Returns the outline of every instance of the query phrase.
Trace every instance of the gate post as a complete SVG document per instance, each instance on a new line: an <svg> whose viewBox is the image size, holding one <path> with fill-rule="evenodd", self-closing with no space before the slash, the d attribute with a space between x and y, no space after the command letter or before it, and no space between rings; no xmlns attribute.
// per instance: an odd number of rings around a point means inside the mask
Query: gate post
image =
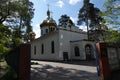
<svg viewBox="0 0 120 80"><path fill-rule="evenodd" d="M99 63L100 75L102 79L102 80L106 80L110 79L110 67L107 53L107 44L105 43L98 43L97 42L96 47L98 51L98 59Z"/></svg>
<svg viewBox="0 0 120 80"><path fill-rule="evenodd" d="M19 48L20 50L20 54L19 59L20 57L19 62L19 80L30 80L30 44L21 44Z"/></svg>

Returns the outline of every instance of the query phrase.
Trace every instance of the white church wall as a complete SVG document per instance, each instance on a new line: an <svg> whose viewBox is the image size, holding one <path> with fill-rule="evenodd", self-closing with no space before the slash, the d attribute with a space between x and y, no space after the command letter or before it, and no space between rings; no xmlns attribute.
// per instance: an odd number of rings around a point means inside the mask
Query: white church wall
<svg viewBox="0 0 120 80"><path fill-rule="evenodd" d="M31 43L31 58L33 59L46 60L58 60L58 56L59 50L58 51L59 46L58 48L58 40L59 42L58 37L59 39L58 34L57 32L52 32L54 33L51 33L48 35L43 36L38 39L37 39L32 42ZM51 50L51 42L54 41L55 53L52 53ZM41 47L42 43L44 46L44 52L42 55L41 51ZM36 54L34 54L34 46L36 46Z"/></svg>
<svg viewBox="0 0 120 80"><path fill-rule="evenodd" d="M31 44L31 59L39 59L39 57L38 53L35 54L34 51L34 47L38 45L38 44L35 40L34 43ZM39 47L35 47L37 48L37 52L38 50Z"/></svg>
<svg viewBox="0 0 120 80"><path fill-rule="evenodd" d="M83 48L82 41L77 41L69 43L71 44L71 59L76 60L76 59L79 60L85 60L86 59L85 55L86 56L83 52L84 51ZM79 49L79 52L80 56L75 56L75 49L76 45Z"/></svg>
<svg viewBox="0 0 120 80"><path fill-rule="evenodd" d="M59 30L59 47L60 45L59 50L59 56L62 60L63 58L63 52L68 52L69 58L70 60L71 54L70 45L70 41L79 40L86 39L87 37L86 33L81 33L83 34L76 32L64 30Z"/></svg>

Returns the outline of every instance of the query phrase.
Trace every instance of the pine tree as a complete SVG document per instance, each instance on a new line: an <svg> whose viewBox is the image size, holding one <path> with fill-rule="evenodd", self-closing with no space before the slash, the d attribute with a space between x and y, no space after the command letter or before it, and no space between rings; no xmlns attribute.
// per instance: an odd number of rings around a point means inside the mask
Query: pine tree
<svg viewBox="0 0 120 80"><path fill-rule="evenodd" d="M70 17L65 14L60 16L62 17L59 19L59 21L58 26L61 27L62 27L66 28L67 26L71 27L69 26L75 26L75 25L70 18Z"/></svg>

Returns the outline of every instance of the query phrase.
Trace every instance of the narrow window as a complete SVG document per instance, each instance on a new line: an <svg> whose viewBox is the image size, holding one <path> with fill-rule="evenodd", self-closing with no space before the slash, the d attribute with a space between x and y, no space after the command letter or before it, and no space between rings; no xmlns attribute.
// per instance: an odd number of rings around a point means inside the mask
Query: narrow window
<svg viewBox="0 0 120 80"><path fill-rule="evenodd" d="M46 29L46 35L48 33L48 29Z"/></svg>
<svg viewBox="0 0 120 80"><path fill-rule="evenodd" d="M55 52L54 41L52 41L51 44L51 53L54 53Z"/></svg>
<svg viewBox="0 0 120 80"><path fill-rule="evenodd" d="M43 35L43 30L41 30L41 35Z"/></svg>
<svg viewBox="0 0 120 80"><path fill-rule="evenodd" d="M42 43L41 48L41 54L44 54L44 45Z"/></svg>
<svg viewBox="0 0 120 80"><path fill-rule="evenodd" d="M80 56L79 49L78 45L77 47L76 45L74 49L75 55L76 56Z"/></svg>
<svg viewBox="0 0 120 80"><path fill-rule="evenodd" d="M36 55L36 46L34 46L34 55Z"/></svg>

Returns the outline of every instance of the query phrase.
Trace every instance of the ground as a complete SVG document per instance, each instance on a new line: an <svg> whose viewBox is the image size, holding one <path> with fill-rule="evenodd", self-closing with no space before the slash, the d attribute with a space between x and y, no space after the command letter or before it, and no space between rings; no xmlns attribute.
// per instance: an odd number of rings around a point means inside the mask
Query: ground
<svg viewBox="0 0 120 80"><path fill-rule="evenodd" d="M97 74L97 70L96 68L95 61L74 61L70 62L72 61L68 62L58 62L42 61L38 61L32 60L31 63L31 80L102 80ZM111 73L111 77L110 80L120 80L120 69L118 70L116 70ZM0 63L0 79L6 71L7 69L5 67L6 63L4 62L3 61L1 65ZM9 78L12 80L14 79L12 79L11 78L11 77ZM7 79L2 79L5 80L9 80Z"/></svg>
<svg viewBox="0 0 120 80"><path fill-rule="evenodd" d="M32 61L33 64L33 62L36 64L31 65L31 80L100 80L100 77L97 76L97 72L96 68L95 63L94 61L82 61L66 62L56 62L40 61Z"/></svg>

